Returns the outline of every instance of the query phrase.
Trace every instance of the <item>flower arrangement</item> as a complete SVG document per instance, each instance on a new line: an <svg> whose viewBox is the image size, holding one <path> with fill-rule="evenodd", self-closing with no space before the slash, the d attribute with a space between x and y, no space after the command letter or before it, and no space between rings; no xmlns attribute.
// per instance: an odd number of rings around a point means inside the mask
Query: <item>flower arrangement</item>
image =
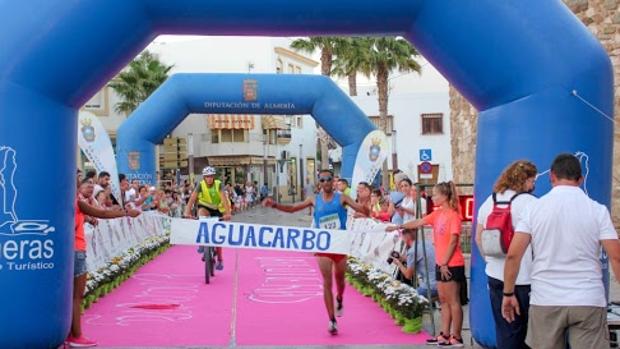
<svg viewBox="0 0 620 349"><path fill-rule="evenodd" d="M165 251L169 246L169 234L148 237L138 245L131 248L121 255L113 258L106 266L94 272L89 273L86 285L84 299L82 306L86 309L100 298L106 295L125 281L139 268L153 259Z"/></svg>
<svg viewBox="0 0 620 349"><path fill-rule="evenodd" d="M418 333L422 328L422 314L424 309L429 306L428 300L424 297L418 294L414 288L408 285L394 279L388 274L375 268L370 265L362 263L358 259L350 257L348 260L347 281L361 293L367 297L371 297L388 313L392 316L398 326L403 326L402 330L407 333Z"/></svg>

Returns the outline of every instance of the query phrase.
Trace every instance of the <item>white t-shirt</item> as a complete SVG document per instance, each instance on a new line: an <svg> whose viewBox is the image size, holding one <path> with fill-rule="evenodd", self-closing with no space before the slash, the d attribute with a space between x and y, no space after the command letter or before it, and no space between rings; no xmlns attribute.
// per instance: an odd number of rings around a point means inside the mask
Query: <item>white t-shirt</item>
<svg viewBox="0 0 620 349"><path fill-rule="evenodd" d="M588 197L578 186L556 186L547 194L527 207L524 217L517 227L517 231L531 234L534 257L532 265L532 281L531 304L545 306L585 306L606 307L606 302L600 260L601 240L608 240L618 239L607 208Z"/></svg>
<svg viewBox="0 0 620 349"><path fill-rule="evenodd" d="M537 200L533 195L526 194L522 194L515 198L511 205L511 215L513 227L516 228L522 219L526 209L529 204ZM532 253L531 246L528 247L521 261L519 272L516 281L516 285L531 285ZM504 270L505 258L501 257L493 257L489 256L484 258L487 263L485 271L488 276L504 282ZM493 209L493 199L491 194L482 205L479 210L477 220L478 224L485 226L488 218ZM496 196L497 201L504 202L508 201L517 193L509 189L502 193L498 193ZM506 207L504 204L499 207Z"/></svg>

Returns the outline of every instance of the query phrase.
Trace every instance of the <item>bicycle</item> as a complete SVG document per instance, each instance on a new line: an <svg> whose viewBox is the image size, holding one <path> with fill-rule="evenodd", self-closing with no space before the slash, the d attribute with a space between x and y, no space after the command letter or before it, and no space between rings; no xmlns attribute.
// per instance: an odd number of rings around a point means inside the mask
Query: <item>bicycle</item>
<svg viewBox="0 0 620 349"><path fill-rule="evenodd" d="M205 283L208 284L210 283L210 278L215 276L215 272L216 254L215 248L212 246L203 246L204 250L203 251L203 256L202 260L204 261L205 267Z"/></svg>

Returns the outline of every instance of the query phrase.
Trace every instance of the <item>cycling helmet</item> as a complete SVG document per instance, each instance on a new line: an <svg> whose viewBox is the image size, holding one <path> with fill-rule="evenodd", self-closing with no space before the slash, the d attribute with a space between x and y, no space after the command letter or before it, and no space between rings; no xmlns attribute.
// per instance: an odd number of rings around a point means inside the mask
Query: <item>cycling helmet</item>
<svg viewBox="0 0 620 349"><path fill-rule="evenodd" d="M213 167L209 166L208 166L203 169L202 174L204 176L212 176L216 175L216 171Z"/></svg>

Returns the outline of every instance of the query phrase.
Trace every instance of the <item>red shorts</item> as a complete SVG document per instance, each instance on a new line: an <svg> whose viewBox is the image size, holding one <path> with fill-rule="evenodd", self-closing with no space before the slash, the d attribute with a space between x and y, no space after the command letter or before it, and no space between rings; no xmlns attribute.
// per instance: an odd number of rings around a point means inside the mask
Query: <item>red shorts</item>
<svg viewBox="0 0 620 349"><path fill-rule="evenodd" d="M348 258L347 257L347 255L338 254L324 253L315 253L315 256L320 257L327 257L331 259L336 263L338 263L344 259Z"/></svg>

